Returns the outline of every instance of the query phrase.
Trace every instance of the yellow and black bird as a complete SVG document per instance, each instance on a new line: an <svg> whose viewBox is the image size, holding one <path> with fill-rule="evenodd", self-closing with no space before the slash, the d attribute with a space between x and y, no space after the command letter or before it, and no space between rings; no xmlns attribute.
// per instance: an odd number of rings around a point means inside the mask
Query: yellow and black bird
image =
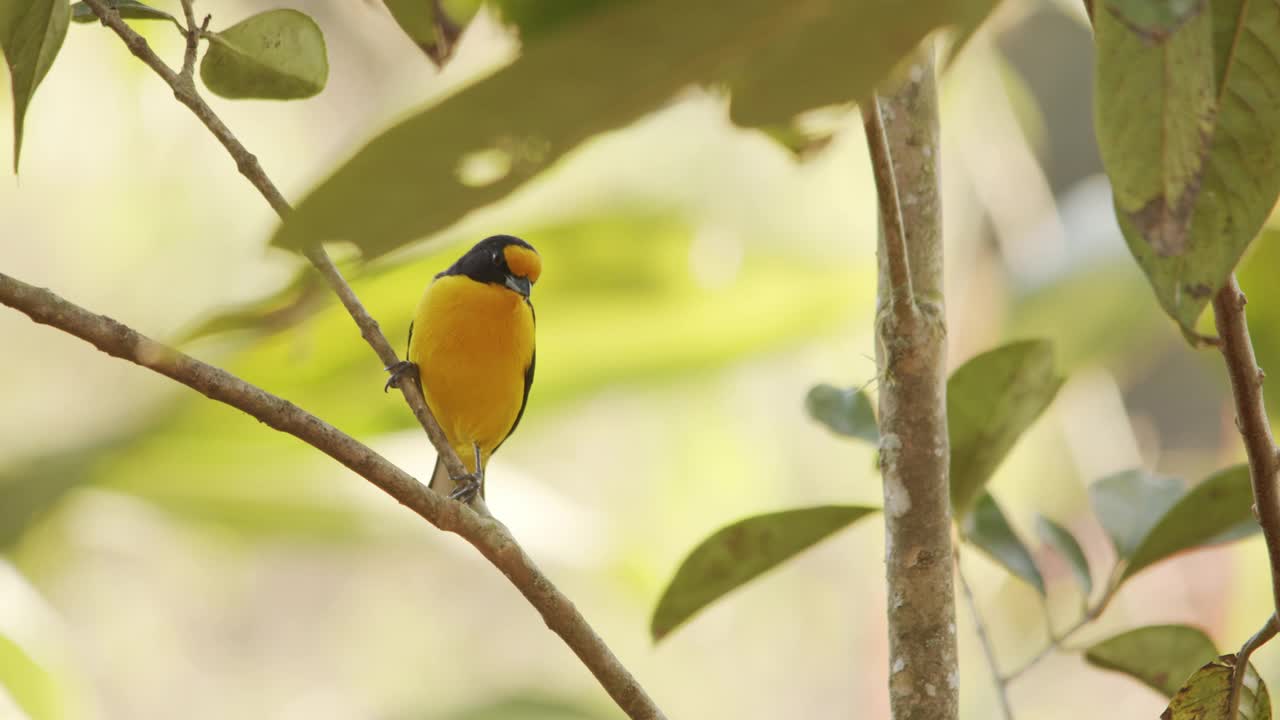
<svg viewBox="0 0 1280 720"><path fill-rule="evenodd" d="M483 472L489 458L514 430L523 415L535 370L535 316L529 295L541 272L541 259L533 247L521 239L505 234L483 239L447 269L435 276L423 295L410 326L407 360L392 366L387 388L404 372L416 372L429 408L471 475L453 479L438 457L430 485L431 489L468 502L477 492L484 498Z"/></svg>

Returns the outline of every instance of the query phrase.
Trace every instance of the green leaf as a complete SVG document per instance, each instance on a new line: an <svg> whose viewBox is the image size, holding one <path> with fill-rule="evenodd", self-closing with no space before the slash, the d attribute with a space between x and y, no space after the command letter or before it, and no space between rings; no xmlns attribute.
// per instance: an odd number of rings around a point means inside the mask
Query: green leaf
<svg viewBox="0 0 1280 720"><path fill-rule="evenodd" d="M1074 536L1067 529L1048 518L1043 516L1037 516L1037 530L1042 540L1060 554L1066 561L1073 574L1081 587L1083 597L1088 599L1093 587L1091 573L1087 558Z"/></svg>
<svg viewBox="0 0 1280 720"><path fill-rule="evenodd" d="M18 171L26 111L37 88L49 70L61 47L69 25L69 6L66 0L0 0L0 45L10 72L14 109L14 173Z"/></svg>
<svg viewBox="0 0 1280 720"><path fill-rule="evenodd" d="M1121 577L1122 581L1135 575L1149 566L1183 551L1229 542L1254 534L1261 530L1252 513L1253 496L1248 465L1239 465L1214 474L1183 495L1165 512L1132 552Z"/></svg>
<svg viewBox="0 0 1280 720"><path fill-rule="evenodd" d="M368 258L447 228L464 215L501 199L591 137L629 124L663 106L690 85L728 86L733 117L749 120L794 116L809 109L862 98L928 33L942 26L976 23L990 7L990 0L920 0L905 14L896 0L867 0L833 3L822 0L743 0L689 3L678 0L585 3L545 32L528 34L522 25L522 54L511 64L479 82L410 117L378 136L300 202L272 239L274 245L297 249L319 241L346 240L357 244ZM471 158L501 156L504 172L476 183L459 171ZM760 84L757 68L770 78L800 62L821 71L787 77L785 82ZM562 3L509 3L509 7L558 6ZM752 102L732 99L736 87Z"/></svg>
<svg viewBox="0 0 1280 720"><path fill-rule="evenodd" d="M108 4L114 7L120 16L127 20L162 20L177 21L174 17L168 13L135 0L108 0ZM71 5L71 21L79 23L89 23L98 21L97 16L85 2L77 2Z"/></svg>
<svg viewBox="0 0 1280 720"><path fill-rule="evenodd" d="M972 358L953 373L947 384L948 421L951 451L950 474L952 507L956 517L962 517L982 491L983 487L1021 435L1052 401L1064 380L1055 371L1052 343L1041 340L1032 340L1005 345Z"/></svg>
<svg viewBox="0 0 1280 720"><path fill-rule="evenodd" d="M1045 594L1044 581L1029 551L1014 531L995 499L985 491L977 500L971 512L963 519L963 533L965 540L988 555L992 560L1029 584L1041 595Z"/></svg>
<svg viewBox="0 0 1280 720"><path fill-rule="evenodd" d="M298 99L314 96L324 88L329 73L324 36L318 25L306 14L290 9L277 9L254 15L221 32L215 34L201 63L200 74L205 85L213 92L225 98Z"/></svg>
<svg viewBox="0 0 1280 720"><path fill-rule="evenodd" d="M1280 122L1280 8L1275 3L1238 0L1154 4L1138 0L1115 0L1095 15L1098 50L1095 121L1104 165L1112 182L1118 220L1131 251L1143 268L1163 309L1189 332L1264 223L1280 192L1280 140L1273 131ZM1170 8L1181 10L1169 16L1133 18L1137 8L1165 12Z"/></svg>
<svg viewBox="0 0 1280 720"><path fill-rule="evenodd" d="M1240 465L1216 473L1188 491L1175 479L1152 476L1141 470L1125 471L1097 481L1089 489L1091 502L1102 526L1112 540L1119 561L1125 565L1119 581L1125 581L1154 564L1186 550L1233 541L1259 531L1252 514L1252 494L1247 466Z"/></svg>
<svg viewBox="0 0 1280 720"><path fill-rule="evenodd" d="M818 506L759 515L743 519L717 531L697 546L681 564L659 601L651 622L651 636L657 642L716 600L861 518L878 511L878 508L857 506Z"/></svg>
<svg viewBox="0 0 1280 720"><path fill-rule="evenodd" d="M0 693L6 692L30 720L56 720L68 716L63 697L64 690L56 677L34 660L25 650L4 634L0 635Z"/></svg>
<svg viewBox="0 0 1280 720"><path fill-rule="evenodd" d="M460 34L480 6L477 2L462 8L449 7L458 3L442 3L438 0L383 0L386 6L397 23L409 38L439 67L443 66L452 55Z"/></svg>
<svg viewBox="0 0 1280 720"><path fill-rule="evenodd" d="M1195 672L1186 683L1173 697L1169 706L1160 716L1161 720L1226 720L1228 713L1229 694L1232 674L1236 665L1236 655L1228 654L1208 663ZM1272 717L1269 692L1251 662L1246 669L1240 698L1239 717L1245 720L1268 720Z"/></svg>
<svg viewBox="0 0 1280 720"><path fill-rule="evenodd" d="M879 434L875 416L870 399L864 389L856 388L839 388L826 384L820 384L812 387L805 399L806 408L811 417L820 422L837 434L861 439L874 444L878 442Z"/></svg>
<svg viewBox="0 0 1280 720"><path fill-rule="evenodd" d="M1103 528L1111 539L1120 559L1130 558L1167 511L1176 504L1183 491L1182 483L1176 479L1153 476L1142 470L1128 470L1100 479L1089 487L1090 501Z"/></svg>
<svg viewBox="0 0 1280 720"><path fill-rule="evenodd" d="M1134 629L1096 643L1085 651L1085 660L1098 667L1127 674L1171 699L1189 678L1200 668L1218 658L1218 653L1211 639L1200 629L1183 625L1153 625Z"/></svg>

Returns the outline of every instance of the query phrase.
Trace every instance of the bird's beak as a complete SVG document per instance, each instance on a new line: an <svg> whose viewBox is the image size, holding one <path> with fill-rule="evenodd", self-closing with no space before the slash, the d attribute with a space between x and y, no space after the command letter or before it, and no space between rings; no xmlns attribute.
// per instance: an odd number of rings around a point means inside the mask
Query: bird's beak
<svg viewBox="0 0 1280 720"><path fill-rule="evenodd" d="M531 284L528 278L516 276L508 273L505 278L505 286L519 294L523 297L528 298L531 291Z"/></svg>

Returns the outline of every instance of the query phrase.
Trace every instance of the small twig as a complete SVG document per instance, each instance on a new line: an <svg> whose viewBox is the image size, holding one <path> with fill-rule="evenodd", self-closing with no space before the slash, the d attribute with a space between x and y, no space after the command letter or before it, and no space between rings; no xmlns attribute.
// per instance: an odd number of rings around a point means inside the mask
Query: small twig
<svg viewBox="0 0 1280 720"><path fill-rule="evenodd" d="M1017 679L1049 655L1057 651L1068 649L1064 643L1089 623L1099 618L1114 597L1119 588L1118 571L1113 572L1105 590L1095 606L1087 607L1078 620L1058 635L1049 627L1049 642L1020 666L1002 676L1003 682L1007 684Z"/></svg>
<svg viewBox="0 0 1280 720"><path fill-rule="evenodd" d="M185 42L186 42L183 63L178 75L181 81L190 86L191 93L195 94L194 81L194 73L200 35L200 30L197 26L194 13L194 0L180 0L183 11L186 25L184 30Z"/></svg>
<svg viewBox="0 0 1280 720"><path fill-rule="evenodd" d="M1280 612L1280 487L1280 452L1275 443L1265 406L1263 388L1264 375L1257 363L1246 320L1245 307L1247 301L1233 273L1213 301L1215 322L1221 342L1220 348L1230 377L1238 427L1242 435L1249 463L1252 488L1258 520L1262 529L1269 555L1274 607Z"/></svg>
<svg viewBox="0 0 1280 720"><path fill-rule="evenodd" d="M882 228L885 235L885 251L890 281L893 291L891 298L894 316L901 321L909 321L915 315L915 303L900 201L888 140L883 125L878 95L873 95L862 107L863 122L877 190Z"/></svg>
<svg viewBox="0 0 1280 720"><path fill-rule="evenodd" d="M955 552L955 561L956 573L960 586L971 611L976 631L989 667L998 700L1005 720L1015 720L1008 694L1008 679L1001 674L996 656L994 645L990 639L986 625L979 608L974 594L962 569L959 547L957 546Z"/></svg>
<svg viewBox="0 0 1280 720"><path fill-rule="evenodd" d="M264 171L255 155L248 151L197 92L194 83L186 83L151 50L146 40L135 32L102 0L84 0L102 22L122 38L133 54L154 70L173 90L175 98L187 106L221 143L236 163L238 171L249 180L282 219L292 210L290 205ZM322 247L317 245L306 250L305 254L339 298L384 366L389 367L398 362L398 357L376 322L365 309ZM400 378L397 385L451 474L460 478L468 472L449 444L426 404L418 384L406 373ZM195 17L190 0L184 0L184 11ZM476 500L477 509L484 511L483 503Z"/></svg>
<svg viewBox="0 0 1280 720"><path fill-rule="evenodd" d="M1232 677L1228 702L1228 711L1227 718L1237 718L1239 714L1239 708L1244 680L1249 664L1250 658L1254 651L1272 639L1280 629L1280 620L1274 612L1268 619L1261 629L1246 641L1237 655Z"/></svg>

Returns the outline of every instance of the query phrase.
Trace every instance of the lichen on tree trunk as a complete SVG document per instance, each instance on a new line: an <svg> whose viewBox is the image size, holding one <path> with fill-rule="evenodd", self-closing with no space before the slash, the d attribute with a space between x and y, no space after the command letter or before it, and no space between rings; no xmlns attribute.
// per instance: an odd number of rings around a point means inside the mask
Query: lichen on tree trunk
<svg viewBox="0 0 1280 720"><path fill-rule="evenodd" d="M948 472L950 454L946 413L946 336L943 296L943 258L939 171L939 135L934 60L928 43L911 60L898 84L878 100L893 177L903 236L897 247L905 247L912 301L908 312L894 305L902 300L895 288L893 233L883 231L878 252L880 272L876 321L881 440L880 459L884 485L889 647L889 689L894 720L952 720L958 717L958 672ZM883 190L885 178L878 172L877 183Z"/></svg>

